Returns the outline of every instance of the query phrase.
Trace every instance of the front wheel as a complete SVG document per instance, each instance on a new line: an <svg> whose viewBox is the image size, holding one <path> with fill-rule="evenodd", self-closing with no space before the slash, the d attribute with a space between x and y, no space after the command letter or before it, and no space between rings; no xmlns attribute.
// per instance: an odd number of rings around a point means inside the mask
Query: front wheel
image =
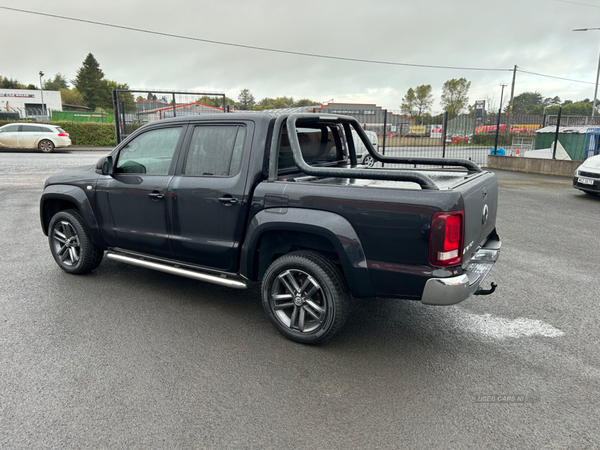
<svg viewBox="0 0 600 450"><path fill-rule="evenodd" d="M49 153L53 151L55 147L54 143L49 140L45 139L41 141L40 141L38 145L38 149L42 152L47 153Z"/></svg>
<svg viewBox="0 0 600 450"><path fill-rule="evenodd" d="M318 253L309 251L296 251L283 256L273 262L266 272L262 285L262 296L263 306L275 328L289 339L305 344L319 344L331 338L343 327L349 312L349 295L344 279L336 266L330 261Z"/></svg>
<svg viewBox="0 0 600 450"><path fill-rule="evenodd" d="M65 210L57 213L53 216L50 222L48 236L51 252L59 267L65 271L72 274L83 274L89 272L98 267L102 260L103 256L103 251L94 245L90 237L83 219L79 213L75 210Z"/></svg>

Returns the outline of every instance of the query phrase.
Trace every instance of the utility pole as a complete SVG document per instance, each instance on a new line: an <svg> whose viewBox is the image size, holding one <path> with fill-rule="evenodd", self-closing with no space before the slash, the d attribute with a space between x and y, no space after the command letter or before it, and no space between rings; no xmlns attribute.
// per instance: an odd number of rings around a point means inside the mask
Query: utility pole
<svg viewBox="0 0 600 450"><path fill-rule="evenodd" d="M514 65L513 74L513 76L511 88L511 95L510 99L509 110L507 114L508 118L506 126L506 130L507 142L508 144L508 139L512 123L514 96L515 85L516 81L517 65Z"/></svg>
<svg viewBox="0 0 600 450"><path fill-rule="evenodd" d="M592 122L595 115L595 113L596 107L598 86L600 77L600 55L599 58L598 67L596 77L593 105L592 114L591 113ZM581 31L596 30L600 30L600 28L586 28L584 29L575 29L572 31Z"/></svg>
<svg viewBox="0 0 600 450"><path fill-rule="evenodd" d="M516 78L517 69L517 65L514 65L513 74L513 76L511 88L511 93L509 111L509 115L512 115L513 110L514 94Z"/></svg>
<svg viewBox="0 0 600 450"><path fill-rule="evenodd" d="M44 74L43 71L39 71L40 85L41 98L42 116L45 116L45 108L43 96L43 91L42 78ZM42 119L43 121L45 120L43 119Z"/></svg>

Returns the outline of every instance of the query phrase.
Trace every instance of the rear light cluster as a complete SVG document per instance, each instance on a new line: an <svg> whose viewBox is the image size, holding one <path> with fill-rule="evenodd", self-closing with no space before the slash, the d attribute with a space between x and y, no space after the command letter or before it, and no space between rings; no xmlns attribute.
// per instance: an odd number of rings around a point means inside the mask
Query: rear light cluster
<svg viewBox="0 0 600 450"><path fill-rule="evenodd" d="M462 260L462 252L464 233L464 211L457 211L455 212L443 212L434 214L431 224L430 239L430 251L429 258L430 264L434 266L445 267L453 266L461 264Z"/></svg>
<svg viewBox="0 0 600 450"><path fill-rule="evenodd" d="M67 133L58 133L58 136L61 137L67 137L70 135Z"/></svg>

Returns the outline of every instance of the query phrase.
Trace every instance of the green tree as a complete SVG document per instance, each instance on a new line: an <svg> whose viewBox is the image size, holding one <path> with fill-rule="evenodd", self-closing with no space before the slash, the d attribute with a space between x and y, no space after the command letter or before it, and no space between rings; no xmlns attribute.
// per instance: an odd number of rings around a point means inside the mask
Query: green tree
<svg viewBox="0 0 600 450"><path fill-rule="evenodd" d="M315 106L321 105L321 103L308 99L301 99L297 101L296 101L294 105L294 106L298 107Z"/></svg>
<svg viewBox="0 0 600 450"><path fill-rule="evenodd" d="M513 114L540 114L544 107L544 99L541 93L537 92L524 92L514 97L513 102ZM508 112L509 106L505 107L505 112Z"/></svg>
<svg viewBox="0 0 600 450"><path fill-rule="evenodd" d="M63 105L67 105L86 106L85 101L77 89L77 88L68 89L64 88L60 88L61 98L61 102Z"/></svg>
<svg viewBox="0 0 600 450"><path fill-rule="evenodd" d="M68 89L69 87L68 82L65 76L63 76L59 71L52 80L46 80L43 85L43 90L49 90L58 91L61 89Z"/></svg>
<svg viewBox="0 0 600 450"><path fill-rule="evenodd" d="M106 92L103 98L104 103L99 106L105 109L112 110L113 108L113 90L129 90L128 84L124 83L119 83L113 80L103 79L103 81L106 87ZM137 109L135 101L133 95L129 92L121 92L119 96L120 103L122 102L125 112L135 112Z"/></svg>
<svg viewBox="0 0 600 450"><path fill-rule="evenodd" d="M39 88L33 84L32 85L31 83L27 85L26 89L29 90L38 90Z"/></svg>
<svg viewBox="0 0 600 450"><path fill-rule="evenodd" d="M458 79L453 79L446 81L443 85L442 89L441 104L444 110L448 112L448 118L451 119L457 116L465 109L468 104L468 92L471 82L466 80L465 78L460 78Z"/></svg>
<svg viewBox="0 0 600 450"><path fill-rule="evenodd" d="M0 88L5 89L21 89L25 87L16 79L13 79L4 77L3 76L0 82Z"/></svg>
<svg viewBox="0 0 600 450"><path fill-rule="evenodd" d="M223 106L222 101L222 97L218 96L213 97L205 95L196 100L198 102L203 104L220 108ZM228 97L225 98L226 106L235 106L236 102L232 99Z"/></svg>
<svg viewBox="0 0 600 450"><path fill-rule="evenodd" d="M426 85L422 85L418 86L415 90L416 100L415 105L417 112L418 117L422 117L422 115L430 110L432 106L433 102L432 88L430 84Z"/></svg>
<svg viewBox="0 0 600 450"><path fill-rule="evenodd" d="M552 98L545 98L543 103L545 107L546 106L550 106L559 105L561 104L561 100L560 97L556 96Z"/></svg>
<svg viewBox="0 0 600 450"><path fill-rule="evenodd" d="M405 96L403 97L401 105L401 112L411 118L415 118L416 109L416 105L417 99L415 91L413 88L409 88Z"/></svg>
<svg viewBox="0 0 600 450"><path fill-rule="evenodd" d="M294 101L293 97L287 97L283 97L271 98L268 97L264 98L255 105L256 107L255 109L263 110L272 109L278 109L289 108L297 106Z"/></svg>
<svg viewBox="0 0 600 450"><path fill-rule="evenodd" d="M104 74L93 54L89 53L83 62L83 65L78 69L76 78L73 83L85 101L87 106L94 110L98 107L103 107L106 103L106 95L107 89L106 82L103 82Z"/></svg>
<svg viewBox="0 0 600 450"><path fill-rule="evenodd" d="M585 99L580 101L574 102L570 100L565 100L562 104L562 115L569 115L590 116L593 108L593 103L589 99ZM546 108L546 114L557 115L559 109L559 105L554 105Z"/></svg>
<svg viewBox="0 0 600 450"><path fill-rule="evenodd" d="M421 85L414 88L409 88L402 100L401 109L402 113L419 121L423 122L424 115L430 110L433 103L432 89L431 85Z"/></svg>
<svg viewBox="0 0 600 450"><path fill-rule="evenodd" d="M244 110L251 110L255 104L255 99L254 97L249 90L250 89L242 89L238 97L238 101L239 109Z"/></svg>

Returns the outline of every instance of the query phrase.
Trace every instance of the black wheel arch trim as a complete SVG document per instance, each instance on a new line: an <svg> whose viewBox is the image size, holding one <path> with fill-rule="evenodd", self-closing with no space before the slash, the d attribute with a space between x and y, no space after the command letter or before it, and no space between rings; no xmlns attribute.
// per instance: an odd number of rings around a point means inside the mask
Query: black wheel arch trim
<svg viewBox="0 0 600 450"><path fill-rule="evenodd" d="M88 229L91 239L96 246L104 250L108 248L101 236L97 220L91 204L86 194L82 188L70 185L48 185L44 190L40 202L40 217L42 229L45 235L48 235L48 227L51 217L47 217L48 212L46 206L50 202L54 200L70 202L74 205L83 218Z"/></svg>
<svg viewBox="0 0 600 450"><path fill-rule="evenodd" d="M286 208L282 214L280 208L261 210L250 221L241 251L240 273L249 279L254 279L257 271L257 264L255 256L263 235L270 231L290 231L308 233L320 236L328 240L332 244L338 255L350 291L354 297L368 297L374 295L374 290L369 275L366 258L359 238L349 221L340 215L331 212L296 208Z"/></svg>

